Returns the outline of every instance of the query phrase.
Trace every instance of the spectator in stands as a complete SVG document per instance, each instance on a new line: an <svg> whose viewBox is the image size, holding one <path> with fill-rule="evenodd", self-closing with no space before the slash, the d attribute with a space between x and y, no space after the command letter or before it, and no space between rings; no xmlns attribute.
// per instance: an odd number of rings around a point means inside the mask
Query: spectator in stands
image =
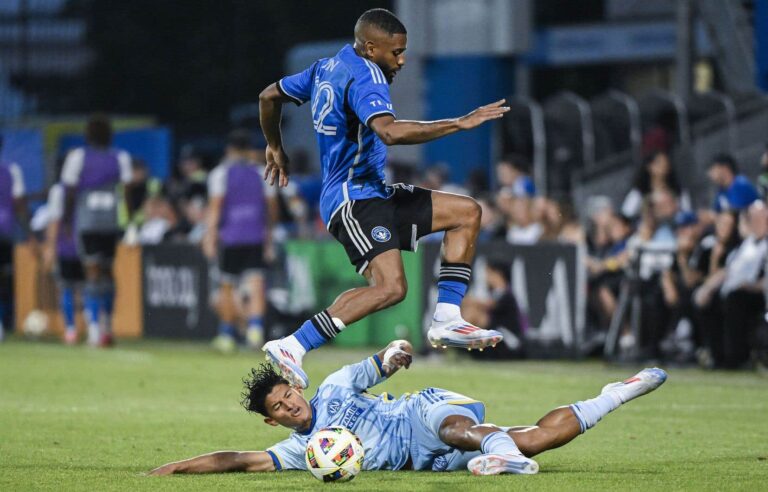
<svg viewBox="0 0 768 492"><path fill-rule="evenodd" d="M478 196L477 200L481 207L482 211L480 230L478 234L478 242L485 242L494 240L505 239L506 232L504 220L501 214L494 204L491 196L486 194Z"/></svg>
<svg viewBox="0 0 768 492"><path fill-rule="evenodd" d="M707 265L703 279L693 293L692 297L695 316L695 324L700 347L697 353L698 364L709 368L714 367L715 361L723 359L719 333L722 322L722 312L719 298L716 294L722 282L723 272L726 262L732 251L736 249L740 242L737 225L738 217L732 212L722 212L716 216L714 234L706 236L700 243L703 257L700 263Z"/></svg>
<svg viewBox="0 0 768 492"><path fill-rule="evenodd" d="M512 244L534 244L539 241L543 231L542 225L536 221L533 212L533 203L532 196L529 191L520 187L512 186L501 189L497 197L497 204L499 208L505 215L507 224L506 240Z"/></svg>
<svg viewBox="0 0 768 492"><path fill-rule="evenodd" d="M137 234L145 221L144 205L147 200L160 196L162 192L162 183L159 179L151 177L145 162L141 159L135 158L132 161L132 179L129 187L120 185L119 190L120 199L118 205L118 222L121 229L126 230L125 241L129 244L133 244L138 241Z"/></svg>
<svg viewBox="0 0 768 492"><path fill-rule="evenodd" d="M583 231L574 213L573 208L570 203L562 202L543 196L534 197L534 214L535 220L541 224L543 232L539 240L565 242L576 244L583 244L584 239L583 235Z"/></svg>
<svg viewBox="0 0 768 492"><path fill-rule="evenodd" d="M530 176L530 165L527 159L523 156L519 154L508 154L497 163L495 168L497 189L511 188L519 195L532 197L536 195L536 190L535 185Z"/></svg>
<svg viewBox="0 0 768 492"><path fill-rule="evenodd" d="M31 242L35 240L29 230L30 219L25 198L25 186L23 174L20 166L13 162L0 162L0 341L3 340L5 326L11 326L13 299L13 260L14 236L17 218L20 225L24 228ZM0 134L0 154L4 143Z"/></svg>
<svg viewBox="0 0 768 492"><path fill-rule="evenodd" d="M172 201L177 203L183 200L185 196L189 196L193 192L189 188L200 189L206 189L207 171L206 173L202 155L191 145L187 144L181 148L179 159L176 170L177 176L171 179L168 185L168 193Z"/></svg>
<svg viewBox="0 0 768 492"><path fill-rule="evenodd" d="M632 218L639 217L643 202L654 192L661 190L671 191L680 200L679 207L683 210L691 210L691 202L689 193L682 189L667 153L663 151L656 151L647 156L635 179L632 188L625 198L621 208L621 213L625 216Z"/></svg>
<svg viewBox="0 0 768 492"><path fill-rule="evenodd" d="M614 210L610 198L603 196L595 196L588 199L586 207L586 214L588 218L586 241L588 253L591 257L598 258L604 258L612 245L610 237L610 225L614 215Z"/></svg>
<svg viewBox="0 0 768 492"><path fill-rule="evenodd" d="M746 176L739 174L737 163L732 156L725 154L719 154L713 159L708 171L708 177L718 188L713 207L716 212L732 210L739 211L748 207L759 197L758 192Z"/></svg>
<svg viewBox="0 0 768 492"><path fill-rule="evenodd" d="M590 305L596 308L600 326L607 328L617 307L617 300L621 284L625 278L624 271L630 258L627 248L628 241L634 232L631 219L625 216L612 214L608 228L611 245L604 257L587 257L587 265L589 276Z"/></svg>
<svg viewBox="0 0 768 492"><path fill-rule="evenodd" d="M104 347L112 345L111 322L115 292L112 268L118 242L122 234L118 222L117 206L118 202L117 187L120 182L130 186L132 175L131 157L127 152L111 148L112 128L110 121L105 115L97 114L91 117L86 126L85 136L87 145L70 151L65 160L61 175L61 182L65 187L65 205L64 222L74 223L80 249L79 254L84 267L86 280L84 294L84 303L87 315L88 344Z"/></svg>
<svg viewBox="0 0 768 492"><path fill-rule="evenodd" d="M760 175L758 178L758 186L760 194L763 199L764 200L768 199L768 142L765 146L763 154L761 155L760 164Z"/></svg>
<svg viewBox="0 0 768 492"><path fill-rule="evenodd" d="M141 227L138 230L138 243L145 245L159 244L163 242L176 240L183 235L183 228L175 208L168 198L158 195L147 198L144 202L142 213L143 218Z"/></svg>
<svg viewBox="0 0 768 492"><path fill-rule="evenodd" d="M750 353L750 340L765 311L765 297L764 288L765 266L768 255L768 208L763 201L755 201L749 208L745 216L745 223L749 234L728 259L724 272L720 295L723 301L723 322L720 326L719 340L722 345L722 361L715 360L716 367L739 368L748 362Z"/></svg>
<svg viewBox="0 0 768 492"><path fill-rule="evenodd" d="M205 194L194 194L185 198L183 209L184 218L189 226L189 230L187 234L187 241L194 245L201 246L207 229L207 206Z"/></svg>
<svg viewBox="0 0 768 492"><path fill-rule="evenodd" d="M501 331L504 335L504 341L492 351L476 354L481 358L521 358L525 356L525 336L528 326L527 317L519 307L511 288L511 264L495 261L490 261L486 264L485 273L485 278L490 298L485 300L470 296L465 297L462 309L466 309L467 320L478 325Z"/></svg>
<svg viewBox="0 0 768 492"><path fill-rule="evenodd" d="M246 130L235 130L229 136L224 160L210 174L208 183L209 211L207 230L203 242L204 253L211 259L219 257L220 287L216 301L216 307L220 318L219 333L212 344L220 351L229 352L234 350L236 341L239 300L236 295L240 290L247 292L245 311L247 319L246 342L249 347L255 349L260 348L264 340L263 318L266 311L265 289L263 271L266 266L265 258L271 249L270 220L267 205L268 194L274 194L274 189L266 185L256 163L251 159L252 135Z"/></svg>

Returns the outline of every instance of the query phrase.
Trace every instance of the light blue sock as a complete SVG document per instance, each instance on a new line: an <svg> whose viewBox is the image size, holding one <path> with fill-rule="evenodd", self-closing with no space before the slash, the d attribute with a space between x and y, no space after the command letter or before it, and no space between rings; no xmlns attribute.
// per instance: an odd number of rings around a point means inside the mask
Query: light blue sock
<svg viewBox="0 0 768 492"><path fill-rule="evenodd" d="M87 323L92 326L99 325L100 303L100 296L97 288L92 283L85 286L84 295L84 306L87 317Z"/></svg>
<svg viewBox="0 0 768 492"><path fill-rule="evenodd" d="M485 454L514 454L519 455L521 452L512 438L505 431L498 431L488 434L481 442L481 452Z"/></svg>
<svg viewBox="0 0 768 492"><path fill-rule="evenodd" d="M572 410L579 422L582 433L591 428L603 417L620 406L620 404L610 393L606 393L592 399L584 401L579 401L569 406Z"/></svg>

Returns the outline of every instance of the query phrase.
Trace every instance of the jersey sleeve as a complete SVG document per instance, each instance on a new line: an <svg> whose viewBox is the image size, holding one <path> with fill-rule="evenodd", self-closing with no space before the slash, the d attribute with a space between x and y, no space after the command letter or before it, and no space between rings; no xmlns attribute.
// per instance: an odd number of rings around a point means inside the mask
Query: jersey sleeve
<svg viewBox="0 0 768 492"><path fill-rule="evenodd" d="M315 62L308 68L302 72L284 77L277 82L277 87L280 93L287 97L298 106L302 105L311 98L312 80L315 69L318 62Z"/></svg>
<svg viewBox="0 0 768 492"><path fill-rule="evenodd" d="M25 195L26 191L23 173L20 166L14 163L9 166L9 171L12 177L12 197L15 199L21 198Z"/></svg>
<svg viewBox="0 0 768 492"><path fill-rule="evenodd" d="M65 160L62 168L61 177L61 181L65 186L74 187L79 184L80 176L84 163L85 151L81 148L70 151Z"/></svg>
<svg viewBox="0 0 768 492"><path fill-rule="evenodd" d="M292 436L270 447L266 451L271 457L275 466L276 471L289 470L306 470L305 453L305 446L297 439Z"/></svg>
<svg viewBox="0 0 768 492"><path fill-rule="evenodd" d="M63 215L64 203L64 191L62 185L56 184L50 188L48 195L47 205L50 221L56 221L61 219Z"/></svg>
<svg viewBox="0 0 768 492"><path fill-rule="evenodd" d="M358 74L349 89L349 103L359 120L368 127L373 118L386 114L395 115L390 97L389 86L383 73L379 67L372 62L363 59L367 69L369 69Z"/></svg>
<svg viewBox="0 0 768 492"><path fill-rule="evenodd" d="M386 377L382 368L382 362L376 353L374 355L358 363L345 366L332 374L326 378L322 385L327 384L349 388L357 392L362 392L384 381Z"/></svg>
<svg viewBox="0 0 768 492"><path fill-rule="evenodd" d="M121 150L117 154L117 158L120 171L120 181L123 183L129 183L132 179L132 159L129 153Z"/></svg>
<svg viewBox="0 0 768 492"><path fill-rule="evenodd" d="M207 185L208 189L208 195L211 197L224 197L226 190L226 167L220 165L212 170L208 177L208 181Z"/></svg>

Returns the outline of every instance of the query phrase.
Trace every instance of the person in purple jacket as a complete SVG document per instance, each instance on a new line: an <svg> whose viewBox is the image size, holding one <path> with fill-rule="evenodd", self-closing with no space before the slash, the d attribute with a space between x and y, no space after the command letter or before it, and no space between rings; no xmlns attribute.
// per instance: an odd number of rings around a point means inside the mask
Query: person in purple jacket
<svg viewBox="0 0 768 492"><path fill-rule="evenodd" d="M249 348L259 349L264 341L263 319L266 307L263 270L265 266L265 255L270 249L270 217L268 200L274 198L275 190L264 183L261 168L249 157L252 146L250 133L246 130L235 130L229 135L225 158L210 174L208 180L209 206L208 227L203 242L204 253L211 259L218 258L218 264L220 288L216 297L216 308L220 319L219 332L213 343L215 348L224 352L230 352L235 349L239 306L238 292L245 292L244 316L247 320L246 343Z"/></svg>
<svg viewBox="0 0 768 492"><path fill-rule="evenodd" d="M29 223L25 197L25 186L22 170L16 162L0 161L0 342L3 338L5 326L10 324L12 309L13 259L14 239L17 219L22 226L28 231ZM2 135L0 135L0 151L2 151L3 144Z"/></svg>
<svg viewBox="0 0 768 492"><path fill-rule="evenodd" d="M65 188L65 224L73 224L79 253L85 272L84 302L88 328L88 344L105 347L112 344L111 319L115 293L112 266L118 242L122 233L117 220L117 185L122 182L129 186L131 179L131 157L127 152L111 148L112 128L110 121L105 115L97 114L91 117L87 123L85 135L87 145L70 151L64 162L60 180Z"/></svg>

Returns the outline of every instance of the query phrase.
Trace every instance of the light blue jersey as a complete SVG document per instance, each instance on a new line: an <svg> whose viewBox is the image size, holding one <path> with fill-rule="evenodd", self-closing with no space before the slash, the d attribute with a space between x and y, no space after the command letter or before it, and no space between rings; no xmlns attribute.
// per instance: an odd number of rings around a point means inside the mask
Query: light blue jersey
<svg viewBox="0 0 768 492"><path fill-rule="evenodd" d="M313 414L311 428L305 432L294 432L285 440L267 449L277 470L294 469L306 469L304 454L307 441L314 432L327 426L343 426L355 433L362 441L365 451L364 470L398 470L410 461L414 469L451 470L464 468L467 461L478 453L464 453L449 447L440 441L437 432L444 418L450 415L464 415L481 424L484 417L484 404L459 394L435 388L429 388L415 394L406 394L396 400L386 393L377 396L367 393L367 389L385 380L379 358L375 355L359 363L346 366L329 376L319 387L316 395L310 402Z"/></svg>
<svg viewBox="0 0 768 492"><path fill-rule="evenodd" d="M387 81L381 69L374 63L357 55L352 46L346 45L334 57L321 59L302 72L282 78L277 84L279 91L298 105L311 101L312 116L320 152L322 169L322 186L320 200L321 217L327 225L335 212L347 201L378 197L387 199L394 191L385 185L384 174L386 147L369 126L375 117L387 114L394 115Z"/></svg>

